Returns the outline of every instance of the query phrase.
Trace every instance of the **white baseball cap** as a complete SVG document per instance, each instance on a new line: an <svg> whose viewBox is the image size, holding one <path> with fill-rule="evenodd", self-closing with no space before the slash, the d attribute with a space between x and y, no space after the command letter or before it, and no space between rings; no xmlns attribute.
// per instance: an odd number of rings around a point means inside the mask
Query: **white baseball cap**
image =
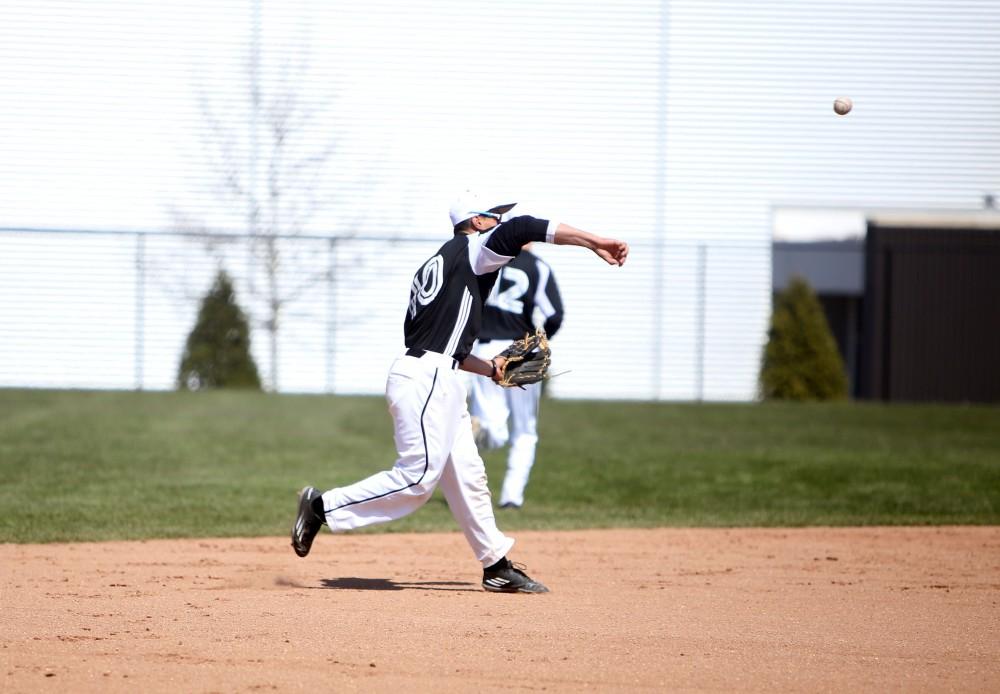
<svg viewBox="0 0 1000 694"><path fill-rule="evenodd" d="M462 193L450 208L450 216L453 227L477 215L488 215L492 216L504 214L513 208L517 203L513 203L489 206L483 197L472 191L467 190Z"/></svg>

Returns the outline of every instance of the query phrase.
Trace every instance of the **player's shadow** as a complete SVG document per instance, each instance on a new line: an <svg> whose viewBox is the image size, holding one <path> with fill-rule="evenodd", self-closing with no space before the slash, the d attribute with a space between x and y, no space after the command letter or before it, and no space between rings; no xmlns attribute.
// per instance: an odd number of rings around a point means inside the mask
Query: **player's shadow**
<svg viewBox="0 0 1000 694"><path fill-rule="evenodd" d="M321 584L323 588L349 590L396 591L409 589L418 590L432 590L456 592L480 592L473 584L465 582L447 581L412 581L396 582L389 579L377 578L343 577L322 579Z"/></svg>

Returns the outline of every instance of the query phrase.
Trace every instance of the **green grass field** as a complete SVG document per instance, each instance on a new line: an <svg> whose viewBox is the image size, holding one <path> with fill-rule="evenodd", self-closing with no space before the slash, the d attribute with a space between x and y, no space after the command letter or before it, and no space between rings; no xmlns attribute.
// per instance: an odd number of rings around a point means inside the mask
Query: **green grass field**
<svg viewBox="0 0 1000 694"><path fill-rule="evenodd" d="M574 402L546 400L542 406L539 452L524 510L498 512L502 529L634 526L767 526L909 524L1000 524L1000 407L767 404L728 405ZM354 481L391 465L394 458L390 421L383 399L375 397L284 396L234 392L200 393L67 392L0 390L0 542L31 542L180 537L284 535L292 522L297 490L307 482L323 489ZM378 531L454 530L456 526L438 493L423 509ZM504 471L505 451L486 455L492 490L497 491Z"/></svg>

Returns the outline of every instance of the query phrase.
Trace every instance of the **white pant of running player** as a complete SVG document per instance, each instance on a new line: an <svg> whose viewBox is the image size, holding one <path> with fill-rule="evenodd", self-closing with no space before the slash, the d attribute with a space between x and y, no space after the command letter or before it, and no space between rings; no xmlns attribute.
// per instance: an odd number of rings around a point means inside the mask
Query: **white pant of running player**
<svg viewBox="0 0 1000 694"><path fill-rule="evenodd" d="M486 448L493 449L510 443L506 473L501 490L500 504L514 504L520 507L524 502L524 493L535 458L538 439L537 424L541 387L538 383L521 388L502 388L486 378L476 378L470 383L471 401L471 414L479 420L482 439ZM494 340L476 345L472 353L488 361L509 345L510 341Z"/></svg>
<svg viewBox="0 0 1000 694"><path fill-rule="evenodd" d="M402 356L395 361L387 379L386 396L394 424L394 436L398 457L394 467L346 487L332 489L322 494L328 527L333 531L339 532L400 518L416 510L429 500L438 485L476 557L486 568L508 554L515 541L497 529L484 464L473 439L464 380L453 367L454 361L445 355L429 352L420 357Z"/></svg>

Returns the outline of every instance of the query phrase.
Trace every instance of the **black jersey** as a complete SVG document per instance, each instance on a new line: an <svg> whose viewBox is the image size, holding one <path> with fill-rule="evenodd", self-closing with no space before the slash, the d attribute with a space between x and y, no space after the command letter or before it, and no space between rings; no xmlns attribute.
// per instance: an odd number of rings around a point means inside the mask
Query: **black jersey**
<svg viewBox="0 0 1000 694"><path fill-rule="evenodd" d="M550 338L555 335L563 321L563 307L558 287L549 267L544 261L528 251L523 251L500 270L498 279L486 301L483 313L483 325L478 339L483 342L496 339L511 340L522 338L527 332L534 332L536 326L541 325Z"/></svg>
<svg viewBox="0 0 1000 694"><path fill-rule="evenodd" d="M483 303L490 294L500 269L520 253L523 245L532 241L545 241L550 238L549 221L519 215L484 233L466 234L459 232L418 269L412 281L409 304L404 322L404 338L407 349L420 349L446 354L461 362L468 356L482 326Z"/></svg>

